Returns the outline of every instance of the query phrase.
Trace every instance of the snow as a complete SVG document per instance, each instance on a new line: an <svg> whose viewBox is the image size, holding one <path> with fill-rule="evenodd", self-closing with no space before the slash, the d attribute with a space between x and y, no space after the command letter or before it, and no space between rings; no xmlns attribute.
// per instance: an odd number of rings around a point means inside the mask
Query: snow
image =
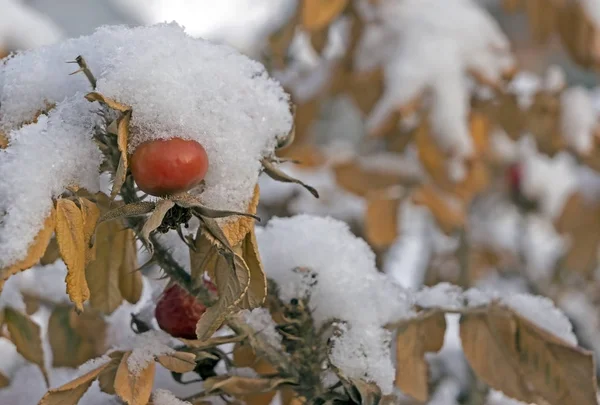
<svg viewBox="0 0 600 405"><path fill-rule="evenodd" d="M416 305L417 305L423 308L436 308L440 307L450 309L460 309L463 305L463 293L461 288L455 285L444 282L431 287L423 287L416 295Z"/></svg>
<svg viewBox="0 0 600 405"><path fill-rule="evenodd" d="M561 98L561 132L568 146L573 149L576 153L583 155L588 155L592 150L594 146L594 131L597 121L597 114L594 108L590 94L584 87L577 86L569 88L562 93Z"/></svg>
<svg viewBox="0 0 600 405"><path fill-rule="evenodd" d="M152 401L154 405L191 405L190 402L180 400L176 397L171 392L167 390L160 389L154 391L152 397Z"/></svg>
<svg viewBox="0 0 600 405"><path fill-rule="evenodd" d="M8 133L10 145L0 156L0 171L14 174L0 185L0 208L6 212L0 234L11 235L11 242L0 236L0 268L22 258L50 209L50 197L60 194L70 182L95 191L99 188L97 169L101 160L101 154L91 139L92 128L98 117L89 111L99 108L97 103L92 104L83 99L83 93L90 90L84 75L68 76L74 67L64 62L82 54L98 79L97 91L133 107L131 152L142 142L153 139L167 139L175 136L199 141L207 150L210 166L205 179L206 187L200 198L209 207L245 211L250 200L261 168L260 159L273 153L277 140L287 135L292 121L287 95L278 83L269 78L263 66L228 47L189 37L176 24L160 24L154 26L129 29L124 27L102 27L92 35L18 54L0 68L0 129ZM32 118L47 103L57 103L56 108L35 124L18 129L22 122Z"/></svg>
<svg viewBox="0 0 600 405"><path fill-rule="evenodd" d="M268 309L260 307L252 310L253 311L245 310L241 311L240 314L243 318L245 323L249 325L256 333L259 336L271 346L277 348L281 348L282 336L277 332L275 323Z"/></svg>
<svg viewBox="0 0 600 405"><path fill-rule="evenodd" d="M114 350L122 350L124 351L131 350L131 354L127 361L128 367L131 372L138 375L148 364L154 361L157 356L175 353L175 350L171 347L172 337L166 333L160 330L152 330L147 332L137 335L128 342L126 342L114 348Z"/></svg>
<svg viewBox="0 0 600 405"><path fill-rule="evenodd" d="M367 380L374 381L386 392L391 392L394 372L389 359L389 348L384 347L385 335L383 326L393 320L404 318L411 314L410 303L406 290L388 281L387 277L376 270L374 254L365 242L351 233L347 224L328 217L318 217L307 215L299 215L289 218L272 218L265 228L257 228L258 245L267 276L278 284L280 297L284 302L293 298L304 297L310 289L309 304L313 318L317 326L328 320L336 319L348 323L342 336L336 340L337 347L332 359L348 376L355 377L367 376ZM365 357L355 350L359 347L370 356Z"/></svg>

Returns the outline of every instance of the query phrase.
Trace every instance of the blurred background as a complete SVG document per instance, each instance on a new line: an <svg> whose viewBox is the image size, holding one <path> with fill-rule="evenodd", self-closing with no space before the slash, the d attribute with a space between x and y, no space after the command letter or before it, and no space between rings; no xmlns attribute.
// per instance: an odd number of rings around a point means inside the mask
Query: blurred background
<svg viewBox="0 0 600 405"><path fill-rule="evenodd" d="M548 296L569 315L582 345L600 354L600 278L599 265L600 225L600 93L596 87L600 60L600 0L56 0L0 0L0 55L30 49L93 32L98 26L110 24L141 25L176 21L191 35L230 45L260 62L286 87L296 106L296 140L281 152L286 173L318 189L321 197L315 200L306 190L261 178L260 218L308 213L346 220L355 234L366 239L377 255L378 268L409 289L446 281L467 288L473 286L505 293L526 292Z"/></svg>

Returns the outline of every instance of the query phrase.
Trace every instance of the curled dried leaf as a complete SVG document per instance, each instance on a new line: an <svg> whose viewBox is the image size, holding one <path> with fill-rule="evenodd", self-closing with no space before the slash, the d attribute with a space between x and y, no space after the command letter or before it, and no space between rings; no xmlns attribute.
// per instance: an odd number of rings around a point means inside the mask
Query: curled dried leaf
<svg viewBox="0 0 600 405"><path fill-rule="evenodd" d="M107 106L112 109L123 112L131 111L131 107L104 96L97 92L89 92L85 97L88 101L93 102L97 101Z"/></svg>
<svg viewBox="0 0 600 405"><path fill-rule="evenodd" d="M107 366L107 363L101 366L68 383L47 392L40 401L38 405L76 405L86 392L98 376Z"/></svg>
<svg viewBox="0 0 600 405"><path fill-rule="evenodd" d="M159 201L156 205L155 209L147 220L144 224L141 231L141 237L146 243L149 250L152 255L153 252L153 246L150 240L149 241L150 234L160 226L167 212L175 205L174 201L168 199L164 199Z"/></svg>
<svg viewBox="0 0 600 405"><path fill-rule="evenodd" d="M328 25L342 13L348 4L348 0L329 0L325 1L321 0L303 0L302 4L301 19L303 28L309 31L318 31Z"/></svg>
<svg viewBox="0 0 600 405"><path fill-rule="evenodd" d="M149 401L153 385L156 366L154 362L150 362L145 368L137 373L131 372L128 367L128 362L131 352L126 352L122 358L115 377L115 392L123 401L129 405L146 405Z"/></svg>
<svg viewBox="0 0 600 405"><path fill-rule="evenodd" d="M89 262L95 258L95 249L93 246L93 238L95 231L97 222L100 216L100 211L97 205L91 201L85 198L78 198L80 208L83 218L83 223L84 239L87 245L86 254L86 263Z"/></svg>
<svg viewBox="0 0 600 405"><path fill-rule="evenodd" d="M188 193L182 193L171 196L170 200L171 200L178 205L185 208L193 208L195 215L211 218L222 218L236 215L254 218L254 219L259 220L261 219L253 214L234 211L213 209L205 206L201 203L200 199Z"/></svg>
<svg viewBox="0 0 600 405"><path fill-rule="evenodd" d="M315 198L320 198L317 190L301 181L290 176L286 174L277 168L271 161L267 159L263 159L261 162L265 173L274 180L287 183L293 183L298 184L302 186L310 192Z"/></svg>
<svg viewBox="0 0 600 405"><path fill-rule="evenodd" d="M160 356L157 357L157 361L164 367L173 372L184 373L193 371L196 366L196 354L188 352L183 352L179 351L172 354Z"/></svg>
<svg viewBox="0 0 600 405"><path fill-rule="evenodd" d="M142 201L121 206L105 213L100 217L98 223L100 223L117 219L127 217L141 216L149 213L153 211L156 206L156 202L148 202Z"/></svg>
<svg viewBox="0 0 600 405"><path fill-rule="evenodd" d="M237 246L245 237L250 230L254 228L254 222L253 218L246 217L236 218L236 221L229 221L224 224L222 230L232 246ZM256 214L260 193L258 184L256 184L253 197L248 206L247 212L251 214Z"/></svg>
<svg viewBox="0 0 600 405"><path fill-rule="evenodd" d="M217 393L219 392L234 396L242 396L255 393L266 392L272 391L282 385L295 385L297 381L287 378L258 378L234 376L218 376L209 378L204 381L204 389L210 393Z"/></svg>
<svg viewBox="0 0 600 405"><path fill-rule="evenodd" d="M109 354L111 360L107 363L102 371L98 376L98 381L101 391L111 395L115 395L115 380L118 369L124 354L125 353L121 351L117 351Z"/></svg>

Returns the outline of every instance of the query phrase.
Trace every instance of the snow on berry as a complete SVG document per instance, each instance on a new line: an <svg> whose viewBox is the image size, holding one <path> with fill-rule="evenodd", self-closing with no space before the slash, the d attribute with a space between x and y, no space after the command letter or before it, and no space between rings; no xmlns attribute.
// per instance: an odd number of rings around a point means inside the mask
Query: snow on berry
<svg viewBox="0 0 600 405"><path fill-rule="evenodd" d="M24 257L27 249L50 210L51 198L61 193L72 182L93 191L98 190L98 170L102 157L92 138L93 126L99 122L97 103L89 103L83 96L91 90L84 74L70 76L74 66L64 62L82 55L97 80L97 92L132 107L130 154L141 144L148 140L178 138L197 141L205 148L210 163L201 200L209 207L239 211L245 211L252 196L261 166L260 159L273 153L276 143L287 135L292 125L289 97L278 83L269 77L264 67L229 47L190 37L177 24L158 24L153 26L132 28L117 26L102 27L92 34L17 54L0 67L0 130L6 133L10 141L9 147L0 153L0 171L4 174L0 192L0 211L3 215L0 232L0 268ZM35 124L20 126L53 104L55 108Z"/></svg>

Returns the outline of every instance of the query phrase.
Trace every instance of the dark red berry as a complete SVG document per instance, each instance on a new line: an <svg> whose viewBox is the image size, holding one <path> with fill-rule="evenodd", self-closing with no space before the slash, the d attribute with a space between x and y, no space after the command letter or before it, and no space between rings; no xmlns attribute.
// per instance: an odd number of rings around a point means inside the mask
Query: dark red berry
<svg viewBox="0 0 600 405"><path fill-rule="evenodd" d="M196 325L201 316L206 310L206 306L201 303L184 289L178 285L175 284L165 289L156 306L155 314L158 324L162 330L177 338L196 339ZM216 286L208 281L204 281L210 291L216 292Z"/></svg>

